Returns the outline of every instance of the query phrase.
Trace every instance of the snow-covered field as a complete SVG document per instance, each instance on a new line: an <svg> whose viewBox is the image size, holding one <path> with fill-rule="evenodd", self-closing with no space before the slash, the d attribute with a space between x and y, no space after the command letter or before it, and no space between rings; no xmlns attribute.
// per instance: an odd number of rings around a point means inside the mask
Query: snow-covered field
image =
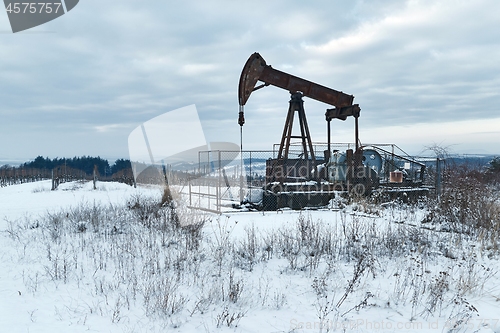
<svg viewBox="0 0 500 333"><path fill-rule="evenodd" d="M119 183L98 183L97 191L92 189L92 183L66 183L51 192L49 181L0 188L0 332L328 332L500 332L500 268L497 240L481 236L452 232L443 225L424 222L429 213L425 205L410 206L395 204L382 207L364 203L334 205L335 209L297 212L237 212L220 215L197 215L192 218L205 224L178 225L169 208L158 209L154 203L161 198L161 188L140 186L136 189ZM177 212L185 220L190 218L189 212L180 203Z"/></svg>

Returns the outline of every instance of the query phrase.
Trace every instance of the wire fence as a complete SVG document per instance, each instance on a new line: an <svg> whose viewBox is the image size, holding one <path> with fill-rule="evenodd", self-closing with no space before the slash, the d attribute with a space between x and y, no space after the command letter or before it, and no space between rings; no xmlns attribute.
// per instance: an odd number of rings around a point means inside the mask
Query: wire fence
<svg viewBox="0 0 500 333"><path fill-rule="evenodd" d="M0 168L0 186L3 186L52 178L54 188L64 182L84 179L89 180L97 178L101 181L119 181L132 185L136 183L151 184L167 184L180 186L189 197L189 206L215 212L244 208L270 210L286 208L299 209L328 206L335 197L342 196L365 196L370 194L383 200L391 200L399 198L406 200L414 200L423 195L440 193L442 173L446 165L444 159L410 156L393 144L363 145L362 154L355 154L355 144L345 143L314 143L312 152L305 153L301 144L291 144L287 151L287 158L280 158L279 145L274 145L273 150L247 151L199 151L197 161L148 167L135 178L131 170L127 169L113 175L88 175L81 171L63 166L50 170L45 170L22 168Z"/></svg>
<svg viewBox="0 0 500 333"><path fill-rule="evenodd" d="M16 167L6 166L0 167L0 187L4 187L8 186L41 181L44 180L52 180L52 189L55 190L60 184L73 181L89 181L96 178L100 181L112 181L125 183L131 185L135 185L133 174L131 169L123 169L111 175L89 174L82 170L63 165L61 165L50 169L44 168L45 169L22 167ZM144 177L140 178L142 182Z"/></svg>
<svg viewBox="0 0 500 333"><path fill-rule="evenodd" d="M217 212L240 207L273 210L285 208L300 209L328 206L336 196L365 196L372 193L380 200L416 200L422 196L436 193L440 186L440 175L444 166L444 160L432 158L410 156L395 145L364 145L362 155L349 154L349 150L356 147L352 144L343 144L335 143L330 145L330 151L327 144L314 144L314 158L305 159L302 147L294 144L289 147L287 159L279 159L279 146L275 145L271 151L199 151L198 164L192 166L191 176L188 180L190 206ZM339 153L333 159L328 152Z"/></svg>

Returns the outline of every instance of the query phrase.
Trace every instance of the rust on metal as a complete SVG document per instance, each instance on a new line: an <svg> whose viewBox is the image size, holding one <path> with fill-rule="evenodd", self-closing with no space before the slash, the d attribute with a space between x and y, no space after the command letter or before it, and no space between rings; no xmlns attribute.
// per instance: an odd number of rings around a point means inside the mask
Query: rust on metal
<svg viewBox="0 0 500 333"><path fill-rule="evenodd" d="M302 144L303 154L302 158L309 159L309 153L312 160L315 161L314 149L313 148L312 141L303 105L302 94L300 93L293 93L289 104L289 108L286 119L281 141L278 155L278 159L285 158L283 159L288 159L289 148L291 143L291 138L300 139ZM297 112L301 134L300 136L293 136L292 133L295 112Z"/></svg>
<svg viewBox="0 0 500 333"><path fill-rule="evenodd" d="M254 89L255 85L259 79L263 70L267 66L265 60L257 53L253 53L250 57L245 64L242 71L240 76L239 89L239 102L240 106L245 105L250 95Z"/></svg>
<svg viewBox="0 0 500 333"><path fill-rule="evenodd" d="M354 97L344 93L318 84L289 74L275 69L268 65L259 53L256 52L250 56L245 65L240 76L239 89L239 105L245 105L249 97L253 91L268 85L273 85L289 91L292 93L300 92L305 96L339 108L352 105ZM264 82L263 84L256 87L258 81Z"/></svg>
<svg viewBox="0 0 500 333"><path fill-rule="evenodd" d="M360 108L358 104L355 104L351 106L342 107L338 108L338 107L330 109L327 109L325 115L327 121L334 119L346 120L348 116L354 116L352 117L358 118L360 114Z"/></svg>

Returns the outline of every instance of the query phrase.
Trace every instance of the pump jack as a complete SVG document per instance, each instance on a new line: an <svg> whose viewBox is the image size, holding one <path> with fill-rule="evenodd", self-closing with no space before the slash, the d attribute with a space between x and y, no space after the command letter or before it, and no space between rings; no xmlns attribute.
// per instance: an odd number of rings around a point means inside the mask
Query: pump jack
<svg viewBox="0 0 500 333"><path fill-rule="evenodd" d="M266 160L266 184L263 189L262 210L272 210L284 207L301 208L308 206L321 206L327 204L337 190L346 191L351 194L364 195L371 193L373 188L379 187L380 172L390 173L391 181L384 180L384 187L391 189L401 187L402 191L395 190L395 193L404 193L404 186L422 186L425 165L408 157L400 156L375 146L370 147L360 146L358 123L360 108L358 104L353 104L353 96L289 74L275 69L268 65L259 53L253 53L245 64L240 76L238 92L239 104L239 122L241 134L244 122L244 107L253 92L270 85L290 91L291 97L277 158ZM326 110L325 117L327 124L327 148L324 152L324 174L318 172L318 166L305 114L303 103L303 96L334 106ZM349 149L345 152L331 151L331 129L330 124L333 119L345 120L352 116L355 120L355 150ZM400 167L394 164L394 159L413 163L420 167L418 180L407 178L403 181L396 177ZM291 139L299 139L302 152L296 159L289 158ZM291 134L296 111L298 115L300 135ZM381 154L390 156L392 163L384 163Z"/></svg>
<svg viewBox="0 0 500 333"><path fill-rule="evenodd" d="M239 83L239 103L240 107L239 118L239 125L243 127L244 121L244 106L253 92L266 86L272 85L290 91L291 97L290 104L281 141L278 159L281 158L287 159L290 142L290 138L298 138L302 140L304 156L308 156L305 148L309 148L312 160L315 160L314 153L303 106L302 96L308 97L333 106L335 107L331 109L327 109L325 116L328 123L328 131L330 134L330 120L335 119L345 120L350 116L356 117L356 146L359 140L357 135L358 131L358 125L357 118L359 117L360 109L358 104L353 104L354 96L347 94L289 74L275 69L268 65L259 53L256 52L250 56L242 70ZM301 132L301 137L292 137L291 132L295 111L299 112L299 121ZM330 150L330 135L328 135L328 150ZM255 86L259 80L262 84Z"/></svg>
<svg viewBox="0 0 500 333"><path fill-rule="evenodd" d="M333 106L333 108L326 110L325 116L328 126L328 148L324 153L326 161L330 159L331 151L330 121L334 119L345 120L352 115L355 119L355 130L356 152L349 154L350 158L348 162L351 166L350 170L352 174L361 165L362 150L359 146L358 129L358 120L360 113L359 104L353 104L354 97L347 94L295 76L275 69L268 65L259 53L253 53L245 64L241 73L238 92L239 104L239 122L241 132L245 121L244 114L244 106L253 92L269 85L275 86L289 91L291 95L288 111L281 139L277 158L268 160L266 164L266 179L267 185L266 190L274 193L283 192L306 192L311 189L310 185L290 183L306 180L317 180L314 190L324 191L329 194L322 201L331 199L332 188L321 183L320 174L317 167L317 162L308 126L302 99L304 96ZM291 139L300 139L302 150L301 159L289 159ZM296 111L298 115L300 135L293 135L292 130ZM281 206L278 199L277 206ZM278 190L276 184L280 184ZM260 80L261 84L257 85Z"/></svg>

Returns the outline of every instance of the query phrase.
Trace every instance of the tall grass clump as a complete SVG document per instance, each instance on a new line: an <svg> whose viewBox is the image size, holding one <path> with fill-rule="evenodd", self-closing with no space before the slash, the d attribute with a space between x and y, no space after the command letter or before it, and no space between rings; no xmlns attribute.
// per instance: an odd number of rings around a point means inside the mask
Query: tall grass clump
<svg viewBox="0 0 500 333"><path fill-rule="evenodd" d="M491 293L490 281L495 278L496 271L478 260L488 249L476 245L477 240L491 238L496 223L495 202L492 198L475 199L491 203L488 214L479 215L469 203L461 201L461 186L467 187L464 194L475 193L468 181L455 188L447 187L439 200L424 209L403 204L395 208L385 208L368 203L356 202L334 211L328 211L319 219L307 212L291 215L288 222L273 228L262 229L259 220L244 225L238 224L236 215L206 215L189 211L175 192L162 192L156 196L134 195L121 205L106 205L96 202L84 202L74 207L32 218L10 221L7 233L15 246L18 263L26 263L22 277L27 290L36 296L45 290L75 287L88 295L92 302L73 300L68 309L72 316L101 315L116 324L131 322L132 314L139 312L152 321L165 321L168 328L178 329L192 320L207 323L207 331L218 328L235 329L241 325L251 325L256 314L246 317L250 311L273 311L276 318L297 308L316 317L321 324L319 330L329 332L331 322L354 322L371 311L387 310L411 322L436 318L450 319L459 327L478 314L470 299ZM434 215L426 224L419 221L422 210ZM455 199L458 206L450 204ZM432 229L428 223L437 224Z"/></svg>
<svg viewBox="0 0 500 333"><path fill-rule="evenodd" d="M449 167L446 171L444 175L442 192L435 202L435 206L431 210L428 217L428 221L441 224L441 229L474 237L484 246L490 249L496 250L500 250L500 192L491 171L474 168L466 164L462 165Z"/></svg>

